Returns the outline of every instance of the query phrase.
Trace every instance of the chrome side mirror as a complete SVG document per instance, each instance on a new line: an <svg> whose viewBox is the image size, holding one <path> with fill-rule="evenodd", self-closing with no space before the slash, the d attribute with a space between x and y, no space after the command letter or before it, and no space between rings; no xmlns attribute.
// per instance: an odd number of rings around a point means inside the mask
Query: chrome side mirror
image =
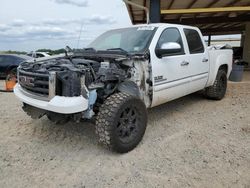
<svg viewBox="0 0 250 188"><path fill-rule="evenodd" d="M169 42L167 43L163 43L160 48L158 48L156 49L156 53L157 57L162 58L164 56L174 55L178 54L182 52L182 48L181 45L175 42Z"/></svg>

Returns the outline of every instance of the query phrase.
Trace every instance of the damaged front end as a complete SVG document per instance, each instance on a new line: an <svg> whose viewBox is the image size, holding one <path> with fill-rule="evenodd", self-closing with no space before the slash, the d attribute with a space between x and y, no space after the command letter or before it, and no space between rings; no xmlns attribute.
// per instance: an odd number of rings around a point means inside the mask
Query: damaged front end
<svg viewBox="0 0 250 188"><path fill-rule="evenodd" d="M119 91L128 93L140 97L146 104L146 106L150 106L151 97L150 86L150 66L148 54L128 56L127 54L107 52L97 52L86 50L79 50L69 55L59 56L48 58L43 58L36 61L22 63L18 69L18 83L14 90L17 97L24 103L23 108L32 118L40 118L45 115L51 120L55 122L60 122L72 119L77 122L83 119L91 119L99 110L105 99L114 93Z"/></svg>

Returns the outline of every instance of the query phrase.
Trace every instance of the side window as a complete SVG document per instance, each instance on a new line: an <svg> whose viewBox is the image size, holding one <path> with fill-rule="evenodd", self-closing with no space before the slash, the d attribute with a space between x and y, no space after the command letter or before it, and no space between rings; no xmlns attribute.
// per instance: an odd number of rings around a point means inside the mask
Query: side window
<svg viewBox="0 0 250 188"><path fill-rule="evenodd" d="M157 47L155 48L160 48L164 43L173 42L180 44L180 45L182 48L181 53L175 54L172 55L179 55L184 54L184 51L182 39L181 35L178 29L176 28L168 28L166 29L165 29L161 35L157 44Z"/></svg>
<svg viewBox="0 0 250 188"><path fill-rule="evenodd" d="M188 43L189 49L191 54L204 53L204 46L202 42L201 38L199 34L196 30L190 29L184 29L184 32Z"/></svg>
<svg viewBox="0 0 250 188"><path fill-rule="evenodd" d="M40 53L36 54L36 58L40 58L45 56L42 54L38 54Z"/></svg>

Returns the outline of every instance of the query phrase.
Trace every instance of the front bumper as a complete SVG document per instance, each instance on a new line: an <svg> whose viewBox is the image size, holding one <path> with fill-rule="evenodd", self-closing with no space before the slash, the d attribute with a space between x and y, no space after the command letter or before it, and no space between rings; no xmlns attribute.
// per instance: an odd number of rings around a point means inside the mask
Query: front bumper
<svg viewBox="0 0 250 188"><path fill-rule="evenodd" d="M34 95L32 98L32 94L30 94L24 90L22 88L18 83L14 88L14 92L17 98L23 102L37 108L58 113L65 114L70 114L82 112L88 109L88 99L86 99L82 96L76 97L71 97L55 96L51 99L49 101L38 99L38 97Z"/></svg>

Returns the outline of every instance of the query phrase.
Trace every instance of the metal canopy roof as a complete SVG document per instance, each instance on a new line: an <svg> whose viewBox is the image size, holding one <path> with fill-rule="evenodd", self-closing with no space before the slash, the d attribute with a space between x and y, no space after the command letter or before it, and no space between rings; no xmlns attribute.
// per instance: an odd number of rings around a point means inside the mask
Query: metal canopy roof
<svg viewBox="0 0 250 188"><path fill-rule="evenodd" d="M242 33L245 29L246 22L250 22L250 0L160 0L161 6L161 22L166 23L173 23L190 25L197 26L201 29L204 34L238 34ZM142 9L132 5L127 4L127 8L132 22L133 24L137 24L146 23L147 16L146 15L146 11ZM150 8L150 0L129 0L132 2L145 7Z"/></svg>

